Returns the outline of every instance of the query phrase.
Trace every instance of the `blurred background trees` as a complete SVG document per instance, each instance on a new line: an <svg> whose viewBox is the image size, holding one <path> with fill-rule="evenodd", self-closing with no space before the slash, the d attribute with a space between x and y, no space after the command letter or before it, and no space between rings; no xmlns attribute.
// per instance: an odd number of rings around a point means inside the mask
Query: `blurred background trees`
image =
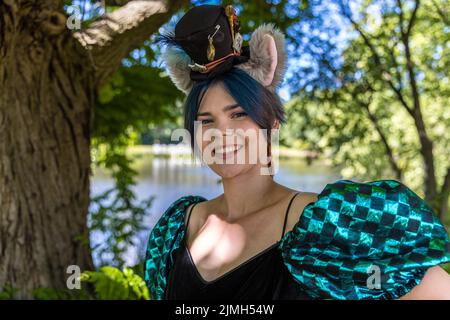
<svg viewBox="0 0 450 320"><path fill-rule="evenodd" d="M305 82L289 103L289 108L303 125L293 124L298 130L299 138L311 142L310 147L322 153L328 151L336 163L345 163L344 173L348 176L359 176L372 178L389 176L407 183L412 187L424 193L424 197L443 220L447 220L450 187L449 140L449 82L450 32L448 21L449 3L445 1L367 1L360 3L339 0L335 5L336 14L340 17L342 25L350 36L338 59L330 59L323 47L310 47L328 83L324 85L323 75Z"/></svg>

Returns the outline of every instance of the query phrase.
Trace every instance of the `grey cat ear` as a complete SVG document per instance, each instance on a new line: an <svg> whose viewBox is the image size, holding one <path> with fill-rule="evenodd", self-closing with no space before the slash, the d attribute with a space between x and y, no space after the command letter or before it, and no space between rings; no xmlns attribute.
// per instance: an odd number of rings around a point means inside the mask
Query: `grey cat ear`
<svg viewBox="0 0 450 320"><path fill-rule="evenodd" d="M165 62L170 77L175 86L181 91L187 95L188 95L193 86L193 82L190 77L190 70L189 64L191 63L191 59L188 54L181 49L174 47L168 46L162 54L162 58Z"/></svg>
<svg viewBox="0 0 450 320"><path fill-rule="evenodd" d="M252 34L249 42L250 52L250 59L246 62L235 66L245 71L254 78L271 91L275 91L281 84L283 80L286 71L285 66L287 58L285 48L285 35L272 23L260 25Z"/></svg>
<svg viewBox="0 0 450 320"><path fill-rule="evenodd" d="M271 85L273 81L276 70L277 62L277 51L275 41L273 37L269 34L264 34L263 39L263 44L262 46L264 47L270 61L269 60L269 64L266 75L265 73L264 77L261 82L266 87Z"/></svg>

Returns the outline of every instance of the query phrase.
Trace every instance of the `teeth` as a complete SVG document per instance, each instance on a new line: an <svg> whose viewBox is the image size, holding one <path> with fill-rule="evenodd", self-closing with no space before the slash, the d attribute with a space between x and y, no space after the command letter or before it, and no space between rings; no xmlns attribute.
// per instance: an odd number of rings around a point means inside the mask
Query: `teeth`
<svg viewBox="0 0 450 320"><path fill-rule="evenodd" d="M242 146L241 145L237 146L236 145L232 146L225 146L227 147L219 146L216 150L215 148L215 153L220 153L220 154L233 152L242 148Z"/></svg>

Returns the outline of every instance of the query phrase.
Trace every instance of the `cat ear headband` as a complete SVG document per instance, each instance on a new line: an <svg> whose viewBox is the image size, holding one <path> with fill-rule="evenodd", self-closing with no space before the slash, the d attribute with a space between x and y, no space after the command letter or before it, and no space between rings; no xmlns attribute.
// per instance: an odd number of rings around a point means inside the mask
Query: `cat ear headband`
<svg viewBox="0 0 450 320"><path fill-rule="evenodd" d="M248 46L242 46L243 40L240 32L240 26L235 9L230 5L223 7L219 5L203 5L194 7L185 14L175 26L175 31L163 33L157 37L156 42L167 45L162 54L169 76L177 88L188 95L195 81L200 81L211 78L228 71L233 67L242 69L268 89L274 93L282 82L285 72L286 55L285 48L285 38L283 33L271 23L263 24L253 31Z"/></svg>

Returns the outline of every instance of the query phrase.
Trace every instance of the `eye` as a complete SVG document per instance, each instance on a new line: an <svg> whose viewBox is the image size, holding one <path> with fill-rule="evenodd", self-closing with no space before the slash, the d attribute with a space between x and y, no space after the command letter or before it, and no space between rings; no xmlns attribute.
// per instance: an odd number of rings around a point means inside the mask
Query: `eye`
<svg viewBox="0 0 450 320"><path fill-rule="evenodd" d="M201 121L202 125L205 125L213 121L210 119L204 119L202 120Z"/></svg>
<svg viewBox="0 0 450 320"><path fill-rule="evenodd" d="M233 118L237 117L238 118L247 116L247 113L245 112L235 112L237 113L233 113L231 117Z"/></svg>

